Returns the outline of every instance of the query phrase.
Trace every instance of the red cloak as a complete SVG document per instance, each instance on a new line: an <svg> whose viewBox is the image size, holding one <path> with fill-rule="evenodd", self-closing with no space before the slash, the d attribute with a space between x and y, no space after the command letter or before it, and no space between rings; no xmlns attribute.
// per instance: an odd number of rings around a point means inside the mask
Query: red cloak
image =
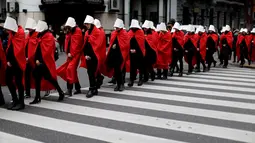
<svg viewBox="0 0 255 143"><path fill-rule="evenodd" d="M250 49L249 52L251 56L249 57L252 59L250 59L253 63L255 60L255 35L251 35L252 40L251 41L251 45L249 49Z"/></svg>
<svg viewBox="0 0 255 143"><path fill-rule="evenodd" d="M110 44L109 45L109 49L107 53L107 55L106 62L108 57L108 56L110 49L111 51L112 46L114 43L116 38L118 38L118 42L120 49L123 61L121 67L122 70L124 67L129 54L130 47L128 34L127 33L123 28L121 31L117 32L118 31L113 31L111 34ZM107 67L107 73L103 73L110 78L113 76L114 72L114 70Z"/></svg>
<svg viewBox="0 0 255 143"><path fill-rule="evenodd" d="M227 34L223 33L220 37L220 47L222 50L222 41L225 37L227 40L227 42L231 49L232 49L233 45L233 36L232 32L228 32Z"/></svg>
<svg viewBox="0 0 255 143"><path fill-rule="evenodd" d="M157 63L157 68L160 69L167 69L169 68L169 64L171 64L172 60L172 42L171 33L169 32L165 32L167 33L161 33L159 34L159 38L157 48L158 52Z"/></svg>
<svg viewBox="0 0 255 143"><path fill-rule="evenodd" d="M7 65L6 56L4 50L2 46L2 41L0 38L0 59L1 63L0 72L0 85L4 86L5 84L5 73Z"/></svg>
<svg viewBox="0 0 255 143"><path fill-rule="evenodd" d="M37 47L36 45L37 49L39 44L40 46L43 60L47 67L50 72L51 76L56 80L57 80L57 76L55 60L54 55L56 47L55 45L55 41L54 37L51 32L47 32L41 37L37 39ZM51 90L55 89L53 85L43 79L41 83L41 91L44 91Z"/></svg>
<svg viewBox="0 0 255 143"><path fill-rule="evenodd" d="M140 29L138 30L135 32L134 32L131 30L130 29L128 33L129 39L129 46L130 44L130 40L134 37L135 37L138 43L139 47L143 54L144 57L146 52L145 49L145 38L143 30ZM126 62L126 72L130 72L130 57L129 54Z"/></svg>
<svg viewBox="0 0 255 143"><path fill-rule="evenodd" d="M23 28L20 26L18 26L18 30L15 34L14 36L11 31L10 33L9 31L9 35L8 46L6 50L6 52L7 52L12 42L14 53L14 55L18 64L22 71L25 71L26 65L25 48L25 34Z"/></svg>
<svg viewBox="0 0 255 143"><path fill-rule="evenodd" d="M182 31L175 31L172 36L172 38L176 38L177 42L179 43L182 48L183 48L184 44L184 32Z"/></svg>
<svg viewBox="0 0 255 143"><path fill-rule="evenodd" d="M206 46L207 42L207 34L204 32L200 37L200 48L199 46L200 50L199 48L200 52L199 50L201 56L204 61L206 60L206 53L207 49L206 51L207 44Z"/></svg>
<svg viewBox="0 0 255 143"><path fill-rule="evenodd" d="M100 70L99 68L100 73L104 73L106 69L106 65L104 64L106 59L106 46L107 42L106 41L106 37L105 32L103 28L99 28L100 32L101 30L101 35L103 39L103 41L101 49L102 50L101 53L100 57L101 59L101 63L102 63L100 67L99 66Z"/></svg>
<svg viewBox="0 0 255 143"><path fill-rule="evenodd" d="M156 54L156 59L158 57L158 53L157 48L158 42L159 38L158 40L159 36L158 38L155 33L151 33L153 34L145 35L145 39L149 45L154 51Z"/></svg>
<svg viewBox="0 0 255 143"><path fill-rule="evenodd" d="M211 37L215 43L215 49L218 50L217 46L218 48L218 44L219 40L218 42L219 38L218 35L215 33L211 33L213 34L208 34L208 38Z"/></svg>
<svg viewBox="0 0 255 143"><path fill-rule="evenodd" d="M65 42L65 51L67 51L69 44L70 41L70 53L72 56L72 58L67 58L67 61L61 66L57 69L57 73L62 79L66 81L70 84L77 83L78 81L78 76L77 69L79 65L80 60L81 52L83 41L83 37L81 29L78 27L76 27L74 33L70 33L66 35ZM67 52L66 54L68 54Z"/></svg>
<svg viewBox="0 0 255 143"><path fill-rule="evenodd" d="M197 39L198 41L197 37L198 38L195 34L191 35L190 34L186 34L184 37L184 44L188 42L189 38L190 39L196 49L193 50L196 51L197 49L197 41L198 43ZM195 51L192 59L192 64L193 66L197 64L196 57L195 53L196 53ZM187 55L185 53L184 58L187 63L188 63Z"/></svg>
<svg viewBox="0 0 255 143"><path fill-rule="evenodd" d="M100 70L101 65L105 62L102 63L104 55L106 55L106 49L101 49L105 46L102 46L102 45L104 41L104 37L102 33L99 29L94 26L94 27L90 35L89 36L88 30L85 34L84 39L84 43L82 48L84 48L88 41L90 43L96 56L98 61L97 70L95 74L99 74L97 73L101 71ZM82 52L81 60L81 64L80 67L87 68L85 56Z"/></svg>
<svg viewBox="0 0 255 143"><path fill-rule="evenodd" d="M28 34L28 36L26 38L25 45L25 49L27 45L28 47L28 61L33 67L35 66L34 63L34 58L37 46L37 37L38 33L36 32L35 31L32 35Z"/></svg>

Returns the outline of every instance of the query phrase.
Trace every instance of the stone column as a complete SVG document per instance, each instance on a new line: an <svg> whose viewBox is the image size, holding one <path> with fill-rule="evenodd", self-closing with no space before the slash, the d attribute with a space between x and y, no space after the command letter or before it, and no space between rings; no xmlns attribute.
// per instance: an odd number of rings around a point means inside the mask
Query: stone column
<svg viewBox="0 0 255 143"><path fill-rule="evenodd" d="M159 6L158 10L159 10L158 12L159 16L159 20L158 18L159 22L159 23L164 21L163 17L164 19L164 1L163 0L159 0L159 5L157 6Z"/></svg>
<svg viewBox="0 0 255 143"><path fill-rule="evenodd" d="M130 0L124 0L125 5L124 10L124 19L125 27L128 29L130 25L130 13L131 15L130 10Z"/></svg>

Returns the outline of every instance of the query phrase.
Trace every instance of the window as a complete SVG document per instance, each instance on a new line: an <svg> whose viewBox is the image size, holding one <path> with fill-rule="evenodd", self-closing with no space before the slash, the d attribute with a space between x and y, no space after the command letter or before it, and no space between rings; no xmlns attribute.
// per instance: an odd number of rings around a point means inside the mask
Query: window
<svg viewBox="0 0 255 143"><path fill-rule="evenodd" d="M210 15L209 24L212 25L214 24L214 9L212 7L210 10Z"/></svg>

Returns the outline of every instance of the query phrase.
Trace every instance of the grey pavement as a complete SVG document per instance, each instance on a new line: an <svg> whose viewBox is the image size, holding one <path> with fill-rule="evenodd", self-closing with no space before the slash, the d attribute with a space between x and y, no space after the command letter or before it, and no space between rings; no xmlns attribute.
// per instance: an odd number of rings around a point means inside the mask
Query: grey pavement
<svg viewBox="0 0 255 143"><path fill-rule="evenodd" d="M85 94L88 89L88 82L86 70L79 68L79 76L82 87L83 94L73 96L67 98L62 102L56 102L58 95L53 92L50 97L44 98L40 104L32 106L27 105L25 110L17 112L15 111L9 111L4 108L0 108L0 143L24 143L35 143L39 142L54 143L102 143L106 142L123 143L182 143L186 142L195 143L255 143L255 70L247 68L240 68L235 64L226 69L218 67L212 68L210 72L200 73L195 73L191 75L182 77L177 77L178 73L166 80L160 80L150 81L142 86L126 87L125 92L113 92L114 85L107 85L108 78L99 91L99 95L89 99L85 98ZM66 60L63 54L57 64L60 65ZM59 79L60 86L65 88L65 82ZM26 105L33 99L26 99Z"/></svg>

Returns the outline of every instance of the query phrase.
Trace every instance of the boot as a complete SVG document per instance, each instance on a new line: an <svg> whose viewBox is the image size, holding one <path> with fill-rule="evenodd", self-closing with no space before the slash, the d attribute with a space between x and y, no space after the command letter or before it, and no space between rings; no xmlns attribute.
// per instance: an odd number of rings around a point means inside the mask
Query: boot
<svg viewBox="0 0 255 143"><path fill-rule="evenodd" d="M119 85L117 85L114 89L114 91L119 91Z"/></svg>
<svg viewBox="0 0 255 143"><path fill-rule="evenodd" d="M87 98L91 98L96 95L98 95L98 91L96 87L93 87L92 89L91 87L86 96Z"/></svg>
<svg viewBox="0 0 255 143"><path fill-rule="evenodd" d="M36 98L31 102L29 103L30 105L37 104L41 102L41 98L34 97Z"/></svg>
<svg viewBox="0 0 255 143"><path fill-rule="evenodd" d="M183 76L183 73L181 71L178 76L181 77Z"/></svg>
<svg viewBox="0 0 255 143"><path fill-rule="evenodd" d="M124 88L124 84L121 84L119 88L120 93L121 92L124 91L125 87Z"/></svg>
<svg viewBox="0 0 255 143"><path fill-rule="evenodd" d="M78 90L77 90L73 93L74 95L81 94L82 93L80 89Z"/></svg>
<svg viewBox="0 0 255 143"><path fill-rule="evenodd" d="M65 93L61 92L60 91L58 101L63 101L64 99L64 94Z"/></svg>
<svg viewBox="0 0 255 143"><path fill-rule="evenodd" d="M161 79L161 69L157 69L157 78L155 79Z"/></svg>
<svg viewBox="0 0 255 143"><path fill-rule="evenodd" d="M18 105L12 108L12 110L18 111L21 110L25 109L25 104L23 102L22 104L18 104Z"/></svg>
<svg viewBox="0 0 255 143"><path fill-rule="evenodd" d="M148 82L149 78L149 73L146 73L144 76L144 78L143 82Z"/></svg>
<svg viewBox="0 0 255 143"><path fill-rule="evenodd" d="M214 61L213 64L214 62L214 67L216 67L216 63L218 62Z"/></svg>
<svg viewBox="0 0 255 143"><path fill-rule="evenodd" d="M11 110L18 105L18 103L13 101L13 102L8 105L7 109L10 110Z"/></svg>
<svg viewBox="0 0 255 143"><path fill-rule="evenodd" d="M163 78L161 79L166 80L167 78L168 70L163 70Z"/></svg>
<svg viewBox="0 0 255 143"><path fill-rule="evenodd" d="M206 67L203 67L203 72L206 72Z"/></svg>
<svg viewBox="0 0 255 143"><path fill-rule="evenodd" d="M154 81L155 79L155 74L154 70L151 74L151 81Z"/></svg>
<svg viewBox="0 0 255 143"><path fill-rule="evenodd" d="M142 86L143 84L143 80L140 79L138 82L138 86Z"/></svg>
<svg viewBox="0 0 255 143"><path fill-rule="evenodd" d="M128 84L129 87L133 87L134 81L130 81Z"/></svg>
<svg viewBox="0 0 255 143"><path fill-rule="evenodd" d="M72 95L72 90L71 89L67 89L69 90L64 93L64 94L71 97Z"/></svg>

